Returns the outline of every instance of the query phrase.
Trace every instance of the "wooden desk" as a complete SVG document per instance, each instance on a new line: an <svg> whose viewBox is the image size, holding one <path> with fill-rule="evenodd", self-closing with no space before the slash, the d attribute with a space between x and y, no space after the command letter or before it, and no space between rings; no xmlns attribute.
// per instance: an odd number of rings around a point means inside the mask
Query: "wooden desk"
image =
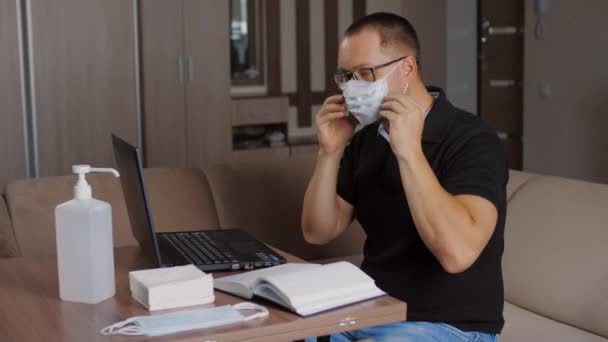
<svg viewBox="0 0 608 342"><path fill-rule="evenodd" d="M115 249L116 281L116 296L96 305L63 302L59 299L56 257L52 256L44 258L22 258L0 259L0 338L3 342L14 341L89 341L130 340L177 341L289 341L324 335L399 321L406 320L406 304L388 296L306 318L288 312L263 302L270 312L269 318L218 328L152 338L145 337L103 336L99 332L103 327L132 316L145 315L150 313L131 297L128 280L128 271L149 268L150 264L145 260L138 247L123 247ZM216 303L198 307L206 307L237 303L245 300L216 290ZM302 260L281 252L291 263ZM217 272L214 277L218 278L223 275Z"/></svg>

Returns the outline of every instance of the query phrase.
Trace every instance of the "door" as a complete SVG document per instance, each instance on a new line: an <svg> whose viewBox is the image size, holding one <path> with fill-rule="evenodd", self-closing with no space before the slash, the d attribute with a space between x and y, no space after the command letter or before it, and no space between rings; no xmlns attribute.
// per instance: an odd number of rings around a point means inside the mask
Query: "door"
<svg viewBox="0 0 608 342"><path fill-rule="evenodd" d="M44 176L71 173L71 165L84 163L99 166L111 166L115 164L110 137L112 132L135 144L137 138L137 126L134 45L134 15L132 2L121 0L54 0L50 1L31 1L31 26L33 64L34 110L37 126L40 176Z"/></svg>
<svg viewBox="0 0 608 342"><path fill-rule="evenodd" d="M523 0L504 1L498 0L480 0L480 49L479 72L479 112L484 120L499 132L508 156L510 167L514 169L522 169L522 138L523 104L523 25L524 14Z"/></svg>
<svg viewBox="0 0 608 342"><path fill-rule="evenodd" d="M2 166L0 170L0 193L8 181L24 178L26 175L22 100L20 76L18 26L16 0L0 0L0 124L0 162Z"/></svg>
<svg viewBox="0 0 608 342"><path fill-rule="evenodd" d="M144 144L146 167L185 167L187 159L187 141L185 95L186 73L187 61L184 52L184 40L183 1L165 0L146 0L141 2L141 41L143 80Z"/></svg>
<svg viewBox="0 0 608 342"><path fill-rule="evenodd" d="M188 156L188 166L193 167L200 167L225 162L231 154L231 110L230 87L229 22L229 1L199 0L184 0L185 26L185 43L188 65L188 85L186 89Z"/></svg>

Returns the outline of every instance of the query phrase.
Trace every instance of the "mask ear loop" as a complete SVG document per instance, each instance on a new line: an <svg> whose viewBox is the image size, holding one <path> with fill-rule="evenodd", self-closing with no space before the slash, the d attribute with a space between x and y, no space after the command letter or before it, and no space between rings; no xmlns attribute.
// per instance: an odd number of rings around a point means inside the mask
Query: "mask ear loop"
<svg viewBox="0 0 608 342"><path fill-rule="evenodd" d="M402 93L404 96L409 88L409 86L410 82L407 82ZM422 110L422 109L414 100L414 104L418 107L418 109Z"/></svg>
<svg viewBox="0 0 608 342"><path fill-rule="evenodd" d="M394 66L392 70L381 79L376 81L377 82L381 80L385 80L388 79L393 72L398 68L403 61L403 59L402 59Z"/></svg>
<svg viewBox="0 0 608 342"><path fill-rule="evenodd" d="M240 311L243 310L255 310L260 312L245 317L243 321L249 321L258 318L264 318L268 316L269 314L269 310L264 307L253 303L247 302L244 302L233 305L235 309Z"/></svg>
<svg viewBox="0 0 608 342"><path fill-rule="evenodd" d="M409 86L410 82L408 81L405 86L403 91L402 93L404 96L409 88Z"/></svg>
<svg viewBox="0 0 608 342"><path fill-rule="evenodd" d="M113 324L102 329L100 332L103 335L115 335L119 334L131 336L136 336L144 334L143 328L133 324L137 317L133 317L126 320Z"/></svg>

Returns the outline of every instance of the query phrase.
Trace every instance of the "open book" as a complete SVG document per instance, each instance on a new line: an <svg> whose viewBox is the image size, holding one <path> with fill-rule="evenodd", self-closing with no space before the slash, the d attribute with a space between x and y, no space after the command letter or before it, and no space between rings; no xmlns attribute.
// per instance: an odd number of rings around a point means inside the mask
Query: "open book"
<svg viewBox="0 0 608 342"><path fill-rule="evenodd" d="M215 279L214 285L216 289L249 299L254 296L258 296L276 303L298 314L305 316L353 303L384 295L385 293L375 286L374 280L353 264L346 262L337 262L326 265L290 263L282 265Z"/></svg>

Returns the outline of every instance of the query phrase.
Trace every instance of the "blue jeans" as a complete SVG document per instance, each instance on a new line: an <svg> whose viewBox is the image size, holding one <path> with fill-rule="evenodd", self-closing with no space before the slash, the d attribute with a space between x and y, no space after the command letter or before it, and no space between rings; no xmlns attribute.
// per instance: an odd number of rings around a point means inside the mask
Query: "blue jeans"
<svg viewBox="0 0 608 342"><path fill-rule="evenodd" d="M465 332L445 323L415 322L402 322L367 328L352 331L339 334L331 335L330 342L338 342L355 341L367 339L371 339L376 342L452 342L465 342L469 341L474 342L497 342L497 335L475 332ZM316 338L306 339L306 342L315 342Z"/></svg>

